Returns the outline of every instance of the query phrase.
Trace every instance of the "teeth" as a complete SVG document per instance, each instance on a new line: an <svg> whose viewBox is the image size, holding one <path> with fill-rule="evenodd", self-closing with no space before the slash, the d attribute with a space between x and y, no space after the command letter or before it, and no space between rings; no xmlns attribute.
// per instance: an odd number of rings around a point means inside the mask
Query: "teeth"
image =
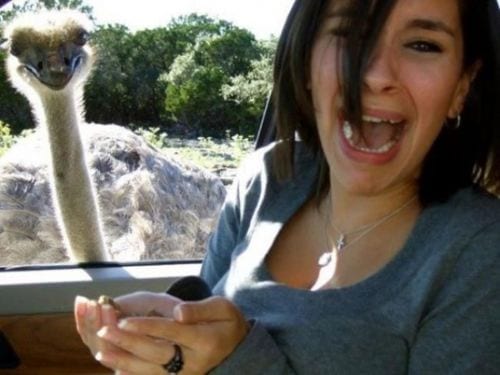
<svg viewBox="0 0 500 375"><path fill-rule="evenodd" d="M344 121L342 129L344 135L351 147L364 152L380 154L384 153L390 150L396 143L396 141L392 140L383 145L376 149L371 149L364 147L355 145L353 141L353 137L354 133L351 125L348 121ZM365 119L363 116L363 120L366 121Z"/></svg>
<svg viewBox="0 0 500 375"><path fill-rule="evenodd" d="M363 115L362 118L363 121L368 122L380 123L384 121L383 120L379 118L373 117L367 115Z"/></svg>
<svg viewBox="0 0 500 375"><path fill-rule="evenodd" d="M362 120L366 122L379 123L385 122L391 124L397 124L401 122L402 121L397 121L386 119L379 118L366 115L362 115Z"/></svg>
<svg viewBox="0 0 500 375"><path fill-rule="evenodd" d="M343 125L343 131L346 138L351 141L353 136L353 132L351 124L347 121L345 121Z"/></svg>

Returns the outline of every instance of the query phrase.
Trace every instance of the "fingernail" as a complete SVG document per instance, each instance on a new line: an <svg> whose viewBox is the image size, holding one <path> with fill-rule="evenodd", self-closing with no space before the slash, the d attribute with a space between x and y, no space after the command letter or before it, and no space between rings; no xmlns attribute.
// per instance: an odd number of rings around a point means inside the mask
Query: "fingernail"
<svg viewBox="0 0 500 375"><path fill-rule="evenodd" d="M176 305L173 311L173 316L176 321L181 322L184 320L184 315L182 307L182 305Z"/></svg>
<svg viewBox="0 0 500 375"><path fill-rule="evenodd" d="M118 326L120 329L127 330L131 330L133 329L133 325L125 319L124 319L120 321L119 320Z"/></svg>
<svg viewBox="0 0 500 375"><path fill-rule="evenodd" d="M97 332L97 336L102 338L106 338L107 335L109 331L108 327L103 327Z"/></svg>
<svg viewBox="0 0 500 375"><path fill-rule="evenodd" d="M76 313L80 316L85 316L87 309L87 303L88 299L82 296L76 296L75 301L75 305Z"/></svg>
<svg viewBox="0 0 500 375"><path fill-rule="evenodd" d="M94 357L94 358L102 364L106 365L107 366L113 367L114 361L115 363L115 358L108 352L109 353L104 353L100 351L99 352L98 351Z"/></svg>
<svg viewBox="0 0 500 375"><path fill-rule="evenodd" d="M89 300L87 298L83 296L77 295L75 298L75 302L78 303L85 303Z"/></svg>

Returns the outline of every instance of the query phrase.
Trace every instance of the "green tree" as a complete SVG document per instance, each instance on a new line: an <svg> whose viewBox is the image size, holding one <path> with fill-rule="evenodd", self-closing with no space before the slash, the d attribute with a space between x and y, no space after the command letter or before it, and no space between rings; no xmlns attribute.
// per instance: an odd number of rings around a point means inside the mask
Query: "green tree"
<svg viewBox="0 0 500 375"><path fill-rule="evenodd" d="M34 127L34 122L30 107L25 97L19 94L11 85L7 78L5 67L6 52L0 50L0 120L10 124L13 133L18 134L24 129L30 128Z"/></svg>
<svg viewBox="0 0 500 375"><path fill-rule="evenodd" d="M173 132L173 127L191 131L198 135L225 135L228 128L234 133L253 134L261 112L260 101L251 96L265 89L251 89L249 79L258 79L259 69L267 69L268 51L246 30L237 27L226 21L214 20L206 16L192 14L174 19L164 27L132 33L124 25L108 25L97 27L92 36L91 42L96 50L97 58L94 73L85 88L86 121L102 123L116 123L131 127L156 127ZM25 99L14 91L6 80L4 68L5 53L0 53L0 119L10 124L14 133L33 126L29 107ZM35 10L42 6L49 8L72 7L91 15L91 9L85 6L83 0L27 0L8 12L0 12L0 20L10 19L14 14ZM224 92L223 87L232 87ZM243 92L248 96L243 101Z"/></svg>
<svg viewBox="0 0 500 375"><path fill-rule="evenodd" d="M167 85L165 107L176 122L191 130L199 130L199 135L224 136L229 129L234 133L247 134L254 134L258 119L245 107L246 103L224 98L221 88L230 83L233 76L246 75L252 66L251 59L259 59L263 51L251 33L224 22L223 32L219 34L200 33L196 43L183 54L178 56L172 65L168 74L164 75L163 79Z"/></svg>
<svg viewBox="0 0 500 375"><path fill-rule="evenodd" d="M246 74L242 74L231 77L230 82L222 86L222 95L225 100L231 100L243 105L253 118L258 118L261 116L266 100L272 89L272 80L274 56L277 43L277 38L260 42L262 52L261 58L250 61L250 69Z"/></svg>
<svg viewBox="0 0 500 375"><path fill-rule="evenodd" d="M97 56L96 65L91 78L85 89L85 97L86 117L88 121L103 123L113 123L126 124L133 114L131 93L128 88L129 75L133 73L130 68L131 43L129 29L122 25L110 25L98 28L92 36L92 40Z"/></svg>
<svg viewBox="0 0 500 375"><path fill-rule="evenodd" d="M229 76L233 76L246 73L250 68L250 62L260 56L261 52L253 35L249 31L232 26L228 26L223 34L209 37L201 36L196 49L195 58L198 64L203 65L217 65Z"/></svg>
<svg viewBox="0 0 500 375"><path fill-rule="evenodd" d="M109 25L98 29L93 36L93 44L97 46L98 62L92 78L86 89L87 120L97 122L126 124L132 127L166 127L174 121L164 106L166 95L165 82L159 78L169 70L175 58L196 42L197 36L201 34L218 34L226 27L224 21L216 22L207 17L192 14L175 19L165 27L131 33L127 28L121 25Z"/></svg>
<svg viewBox="0 0 500 375"><path fill-rule="evenodd" d="M221 87L225 79L225 74L218 66L201 66L196 63L194 57L194 51L189 51L176 59L169 74L165 76L165 82L167 82L166 97L165 105L167 110L172 114L175 121L183 125L187 131L199 133L196 135L221 135L224 131L219 132L217 128L221 120L221 116L224 112L222 107L224 103L223 99L216 88Z"/></svg>

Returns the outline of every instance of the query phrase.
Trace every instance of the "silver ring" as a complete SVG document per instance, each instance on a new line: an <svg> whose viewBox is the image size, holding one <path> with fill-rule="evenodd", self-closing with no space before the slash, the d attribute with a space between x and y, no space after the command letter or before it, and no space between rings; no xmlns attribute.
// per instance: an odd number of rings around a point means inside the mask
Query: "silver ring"
<svg viewBox="0 0 500 375"><path fill-rule="evenodd" d="M179 345L175 344L173 346L175 350L174 356L173 357L169 362L164 365L163 366L163 367L167 372L170 375L177 375L182 369L184 364L182 351Z"/></svg>

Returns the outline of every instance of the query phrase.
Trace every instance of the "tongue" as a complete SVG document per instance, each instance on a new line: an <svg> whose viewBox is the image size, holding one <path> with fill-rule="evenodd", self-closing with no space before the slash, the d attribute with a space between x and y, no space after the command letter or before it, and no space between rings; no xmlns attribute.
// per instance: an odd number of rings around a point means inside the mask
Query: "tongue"
<svg viewBox="0 0 500 375"><path fill-rule="evenodd" d="M358 129L354 130L360 132L358 139L360 144L357 145L367 148L375 150L380 148L392 140L395 140L400 131L400 126L396 125L392 125L386 122L375 123L371 122L363 122L361 126L354 127Z"/></svg>

